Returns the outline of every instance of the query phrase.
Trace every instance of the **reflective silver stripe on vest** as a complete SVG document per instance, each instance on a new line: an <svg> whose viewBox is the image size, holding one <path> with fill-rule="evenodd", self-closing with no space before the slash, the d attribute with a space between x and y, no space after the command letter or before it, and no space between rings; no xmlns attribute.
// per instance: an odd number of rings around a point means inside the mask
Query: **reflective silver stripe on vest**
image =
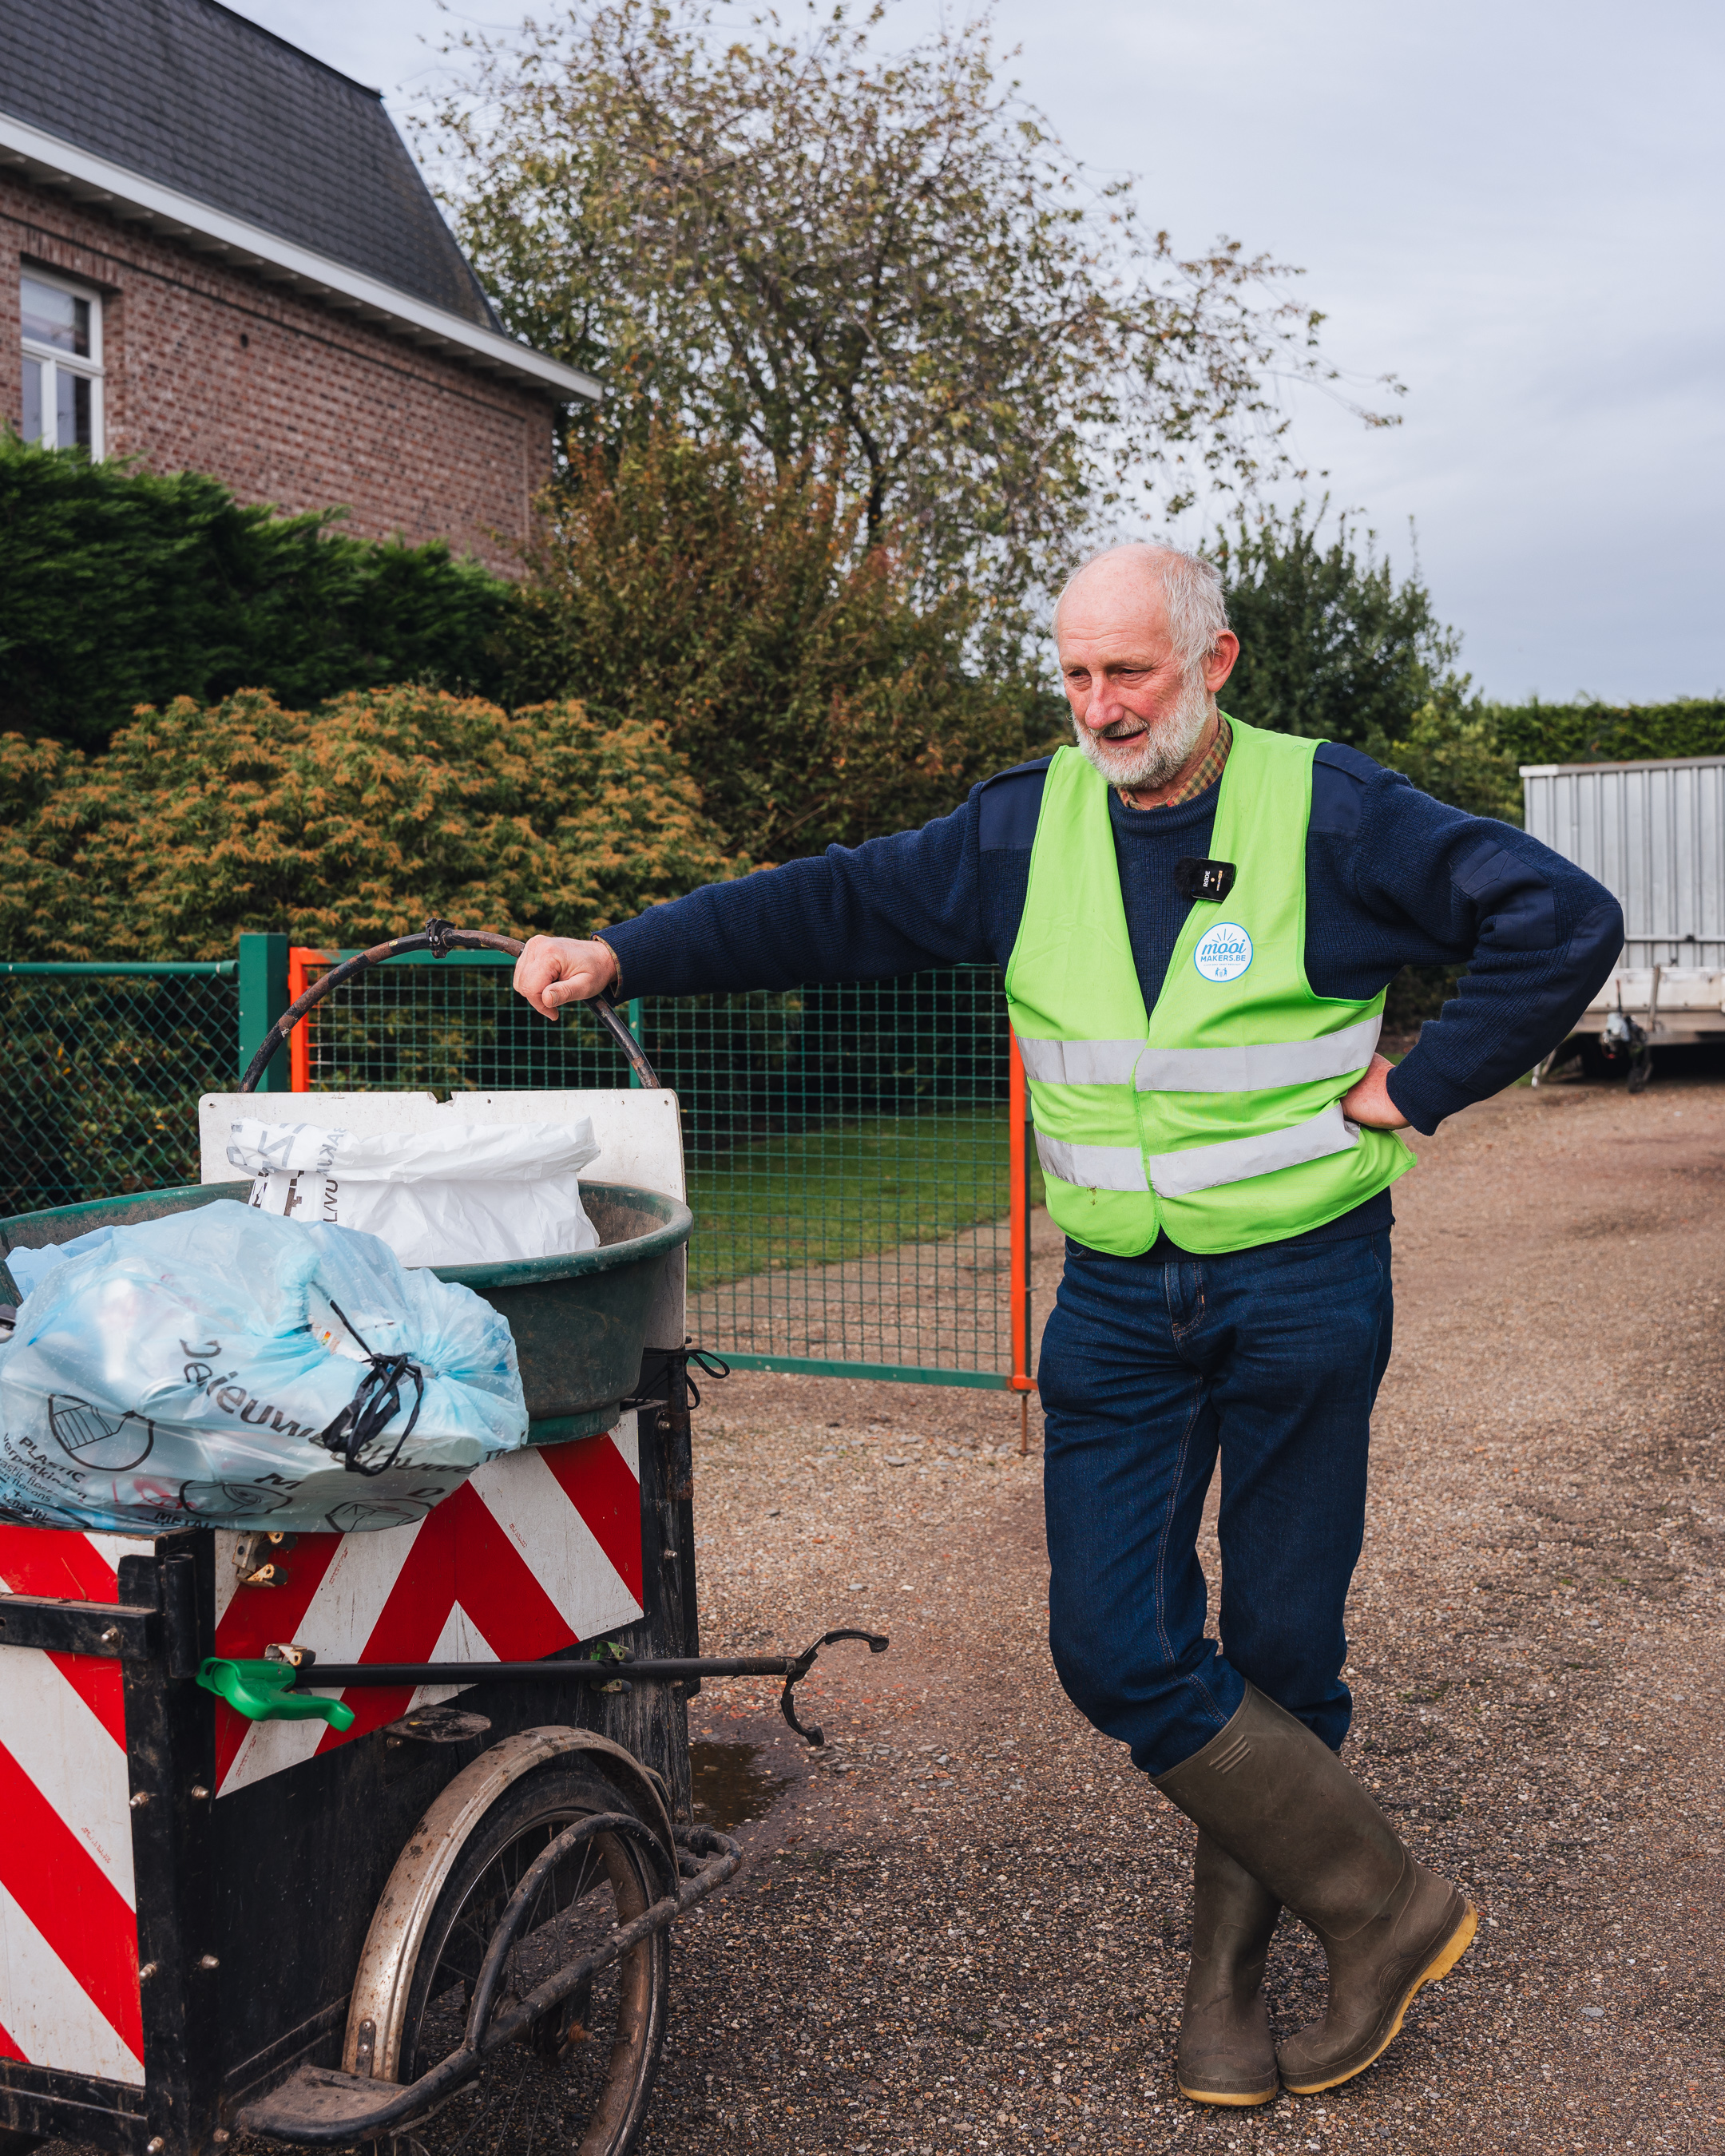
<svg viewBox="0 0 1725 2156"><path fill-rule="evenodd" d="M1348 1074L1368 1064L1380 1034L1381 1017L1375 1014L1342 1030L1314 1039L1278 1044L1210 1049L1143 1049L1136 1064L1135 1081L1137 1091L1214 1093L1244 1092L1315 1081Z"/></svg>
<svg viewBox="0 0 1725 2156"><path fill-rule="evenodd" d="M1150 1180L1158 1197L1179 1198L1350 1150L1359 1143L1359 1127L1344 1118L1339 1101L1306 1122L1281 1131L1150 1156Z"/></svg>
<svg viewBox="0 0 1725 2156"><path fill-rule="evenodd" d="M1130 1085L1143 1049L1143 1040L1070 1040L1020 1039L1019 1045L1027 1078L1040 1083L1060 1085Z"/></svg>
<svg viewBox="0 0 1725 2156"><path fill-rule="evenodd" d="M1149 1189L1142 1150L1135 1146L1104 1146L1075 1144L1050 1137L1039 1130L1035 1134L1038 1158L1045 1173L1078 1187L1147 1194Z"/></svg>

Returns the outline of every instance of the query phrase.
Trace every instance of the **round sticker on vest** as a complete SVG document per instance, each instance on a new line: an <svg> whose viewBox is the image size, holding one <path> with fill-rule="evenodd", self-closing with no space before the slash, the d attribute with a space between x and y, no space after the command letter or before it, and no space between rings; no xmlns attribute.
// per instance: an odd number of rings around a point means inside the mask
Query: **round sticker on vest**
<svg viewBox="0 0 1725 2156"><path fill-rule="evenodd" d="M1197 971L1206 980L1219 983L1230 983L1243 975L1252 962L1253 947L1248 932L1240 925L1224 921L1207 931L1196 947L1194 961Z"/></svg>

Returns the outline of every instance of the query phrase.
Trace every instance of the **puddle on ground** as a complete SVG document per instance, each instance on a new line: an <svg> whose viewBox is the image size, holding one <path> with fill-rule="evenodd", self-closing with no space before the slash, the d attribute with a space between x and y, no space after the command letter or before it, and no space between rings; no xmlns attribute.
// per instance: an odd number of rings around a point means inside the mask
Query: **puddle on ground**
<svg viewBox="0 0 1725 2156"><path fill-rule="evenodd" d="M725 1831L764 1815L791 1779L756 1762L761 1748L747 1743L696 1740L690 1746L694 1816L699 1823Z"/></svg>

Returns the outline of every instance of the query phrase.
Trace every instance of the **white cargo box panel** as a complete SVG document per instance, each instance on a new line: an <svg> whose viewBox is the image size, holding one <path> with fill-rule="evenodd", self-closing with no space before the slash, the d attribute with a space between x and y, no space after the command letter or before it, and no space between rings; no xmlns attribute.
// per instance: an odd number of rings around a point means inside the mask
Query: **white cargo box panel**
<svg viewBox="0 0 1725 2156"><path fill-rule="evenodd" d="M1606 764L1522 767L1526 829L1535 837L1599 880L1620 901L1625 916L1625 944L1620 963L1625 1006L1645 1009L1653 967L1661 967L1660 1009L1718 1009L1718 1000L1702 983L1725 968L1725 756ZM1615 975L1604 1000L1615 1005Z"/></svg>

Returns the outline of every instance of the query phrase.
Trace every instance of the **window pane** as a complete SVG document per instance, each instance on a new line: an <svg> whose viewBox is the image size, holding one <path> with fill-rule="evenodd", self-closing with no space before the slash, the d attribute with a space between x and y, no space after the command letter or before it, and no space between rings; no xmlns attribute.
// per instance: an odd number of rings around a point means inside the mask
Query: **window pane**
<svg viewBox="0 0 1725 2156"><path fill-rule="evenodd" d="M91 303L86 299L24 275L21 280L22 332L27 337L79 356L90 357Z"/></svg>
<svg viewBox="0 0 1725 2156"><path fill-rule="evenodd" d="M58 366L54 370L56 391L58 445L63 449L75 446L89 449L91 446L91 382L87 377L72 373Z"/></svg>
<svg viewBox="0 0 1725 2156"><path fill-rule="evenodd" d="M43 363L26 356L23 362L23 437L28 443L40 440L43 429Z"/></svg>

